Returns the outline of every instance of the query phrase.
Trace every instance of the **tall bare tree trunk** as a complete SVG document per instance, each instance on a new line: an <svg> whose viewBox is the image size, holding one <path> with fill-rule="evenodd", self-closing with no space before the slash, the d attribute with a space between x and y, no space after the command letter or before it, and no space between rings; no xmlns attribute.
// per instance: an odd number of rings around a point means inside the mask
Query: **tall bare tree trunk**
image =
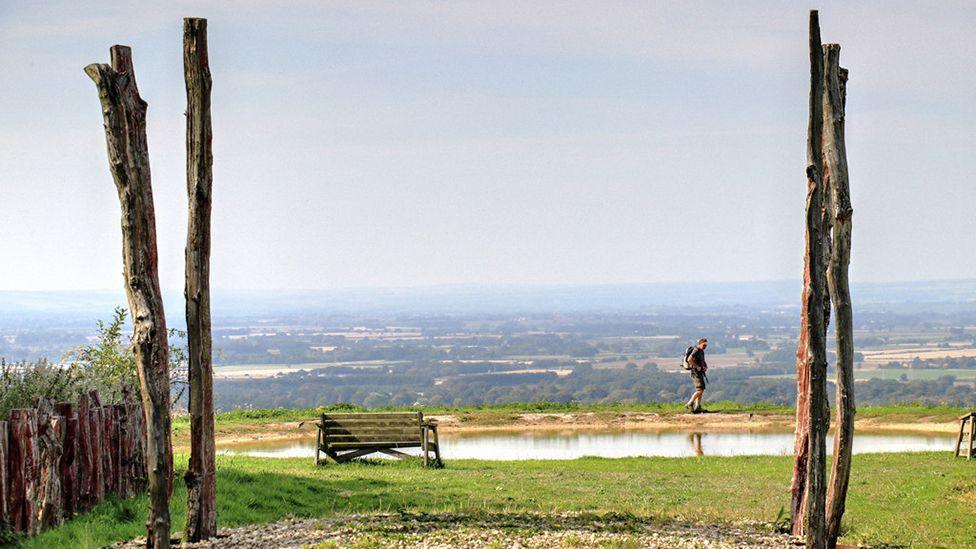
<svg viewBox="0 0 976 549"><path fill-rule="evenodd" d="M211 194L212 190L212 135L210 106L212 86L208 60L206 19L186 18L184 22L184 66L187 101L186 121L187 171L187 189L189 200L189 213L186 252L186 316L189 351L189 410L191 418L191 456L185 478L188 494L188 510L186 528L186 540L194 542L213 537L216 533L216 501L211 318L210 305Z"/></svg>
<svg viewBox="0 0 976 549"><path fill-rule="evenodd" d="M91 64L84 68L97 87L102 107L110 168L120 199L122 219L124 273L128 301L134 324L133 342L146 420L148 425L147 452L149 491L148 535L146 544L150 547L170 547L170 517L169 504L172 463L168 345L162 298L159 286L156 230L146 129L147 104L140 96L137 88L130 47L115 45L110 50L111 64Z"/></svg>
<svg viewBox="0 0 976 549"><path fill-rule="evenodd" d="M824 196L822 173L822 126L823 62L818 14L811 10L809 22L810 84L807 150L807 188L804 277L800 345L797 352L798 390L798 421L806 415L806 429L797 424L797 453L795 460L791 508L794 533L803 532L808 547L819 548L825 546L825 532L826 458L825 439L829 421L829 411L826 395L826 338L824 253L825 243L823 212Z"/></svg>
<svg viewBox="0 0 976 549"><path fill-rule="evenodd" d="M824 56L825 90L823 102L825 126L824 131L824 162L830 181L828 187L831 193L832 251L827 271L828 282L834 307L837 379L836 385L837 425L834 441L833 461L827 501L827 524L828 546L835 547L839 536L851 471L855 408L853 366L854 356L852 305L848 277L852 237L851 225L853 210L851 206L845 136L845 118L847 70L839 66L840 45L827 43L823 48Z"/></svg>

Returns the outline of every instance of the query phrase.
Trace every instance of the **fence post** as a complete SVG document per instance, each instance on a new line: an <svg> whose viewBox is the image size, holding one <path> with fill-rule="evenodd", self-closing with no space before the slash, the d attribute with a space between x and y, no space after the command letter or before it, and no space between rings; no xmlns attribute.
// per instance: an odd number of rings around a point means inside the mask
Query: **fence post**
<svg viewBox="0 0 976 549"><path fill-rule="evenodd" d="M59 525L63 520L63 509L60 464L63 451L62 443L63 433L63 416L54 415L54 405L47 399L40 398L37 405L37 431L38 473L37 500L35 508L38 529Z"/></svg>
<svg viewBox="0 0 976 549"><path fill-rule="evenodd" d="M92 455L91 482L91 488L92 506L105 500L104 462L103 457L104 450L103 439L104 426L103 421L103 412L97 391L90 391L89 396L90 405L89 414L90 438Z"/></svg>
<svg viewBox="0 0 976 549"><path fill-rule="evenodd" d="M90 419L91 413L90 397L85 393L78 397L77 405L78 427L77 433L78 445L76 457L78 491L79 495L78 512L91 508L94 499L92 479L94 470L91 425Z"/></svg>
<svg viewBox="0 0 976 549"><path fill-rule="evenodd" d="M118 492L121 497L126 498L133 496L132 483L132 453L133 439L131 431L131 419L128 412L127 406L124 402L119 404L115 405L115 412L118 423L118 438L119 454L118 477Z"/></svg>
<svg viewBox="0 0 976 549"><path fill-rule="evenodd" d="M10 525L10 519L8 510L9 488L8 459L9 461L8 446L8 423L5 421L0 421L0 525Z"/></svg>
<svg viewBox="0 0 976 549"><path fill-rule="evenodd" d="M110 406L101 406L102 420L102 430L101 437L103 450L102 455L103 487L106 496L115 493L116 487L114 482L116 477L115 472L116 461L114 457L117 449L114 447L112 434L114 419L114 408Z"/></svg>
<svg viewBox="0 0 976 549"><path fill-rule="evenodd" d="M8 458L10 487L8 504L11 527L16 531L30 535L37 533L36 516L34 509L37 476L36 431L36 414L34 410L24 409L15 409L10 411L9 422Z"/></svg>
<svg viewBox="0 0 976 549"><path fill-rule="evenodd" d="M130 465L129 478L130 489L135 493L142 493L146 488L147 475L146 466L146 439L147 435L144 411L141 402L134 397L134 389L130 386L123 386L122 391L122 397L126 412L130 434L131 445L129 451L129 461Z"/></svg>
<svg viewBox="0 0 976 549"><path fill-rule="evenodd" d="M112 487L112 492L118 495L122 494L121 454L122 450L122 443L120 435L120 418L117 405L105 406L110 415L109 432L105 438L110 439L111 476L110 483Z"/></svg>
<svg viewBox="0 0 976 549"><path fill-rule="evenodd" d="M78 429L79 425L78 416L73 404L69 402L64 402L56 405L56 410L58 414L64 417L64 433L62 447L63 449L59 466L63 495L62 494L64 517L67 519L72 517L78 510L79 498L78 471L77 457L78 451Z"/></svg>

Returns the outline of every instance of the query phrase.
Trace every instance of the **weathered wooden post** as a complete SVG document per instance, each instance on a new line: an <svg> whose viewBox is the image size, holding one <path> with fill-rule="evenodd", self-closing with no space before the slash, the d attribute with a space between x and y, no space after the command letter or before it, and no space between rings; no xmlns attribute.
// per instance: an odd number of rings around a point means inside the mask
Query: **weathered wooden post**
<svg viewBox="0 0 976 549"><path fill-rule="evenodd" d="M49 402L38 406L38 482L36 511L38 528L45 528L58 525L63 521L63 495L60 471L60 464L63 451L62 441L63 435L63 416L53 415L53 407Z"/></svg>
<svg viewBox="0 0 976 549"><path fill-rule="evenodd" d="M797 353L798 387L797 420L797 438L792 491L791 520L794 533L804 533L808 547L817 548L826 546L825 504L826 488L826 456L825 439L829 422L829 410L826 391L826 329L825 306L826 285L824 265L825 254L823 208L824 199L822 158L823 94L823 62L818 13L812 9L809 20L810 88L807 146L807 187L804 276L800 342Z"/></svg>
<svg viewBox="0 0 976 549"><path fill-rule="evenodd" d="M109 405L102 407L103 428L102 435L103 445L103 453L104 489L106 494L118 494L118 470L119 460L118 425L114 406Z"/></svg>
<svg viewBox="0 0 976 549"><path fill-rule="evenodd" d="M70 519L79 509L79 492L77 463L79 420L74 406L70 401L56 404L56 410L58 414L64 417L64 433L62 445L63 449L59 466L63 495L63 514L65 519Z"/></svg>
<svg viewBox="0 0 976 549"><path fill-rule="evenodd" d="M77 406L78 422L78 449L76 458L78 475L79 510L88 510L97 502L97 491L95 487L100 463L100 459L96 459L96 450L97 438L93 432L93 422L92 418L93 408L90 394L81 394L78 398Z"/></svg>
<svg viewBox="0 0 976 549"><path fill-rule="evenodd" d="M88 418L89 424L90 446L92 454L92 467L90 472L92 505L100 504L105 498L105 486L104 439L103 435L104 425L101 403L96 390L89 393L89 401L90 405Z"/></svg>
<svg viewBox="0 0 976 549"><path fill-rule="evenodd" d="M147 522L147 544L151 547L170 547L170 527L169 500L173 467L172 463L169 374L167 333L158 275L157 242L146 129L146 102L139 96L129 47L116 45L110 49L111 64L91 64L84 68L97 87L102 108L110 169L118 191L122 213L123 259L127 296L134 324L134 346L148 431L147 452L150 506Z"/></svg>
<svg viewBox="0 0 976 549"><path fill-rule="evenodd" d="M129 460L130 468L129 489L134 493L142 492L146 487L147 476L145 447L147 438L146 426L141 403L134 398L132 386L123 386L122 391L122 398L129 423L129 439L132 443L129 448Z"/></svg>
<svg viewBox="0 0 976 549"><path fill-rule="evenodd" d="M851 469L855 410L853 365L854 361L853 316L849 282L849 270L852 236L852 215L845 135L846 85L849 71L839 66L840 45L836 44L824 44L823 51L825 84L823 100L824 132L824 164L825 178L831 197L831 256L827 271L828 283L833 304L836 346L836 385L837 425L834 441L833 461L827 500L827 542L832 548L836 545L844 512Z"/></svg>
<svg viewBox="0 0 976 549"><path fill-rule="evenodd" d="M9 522L13 530L30 535L37 533L38 529L36 512L35 508L37 484L36 412L29 409L15 409L10 411L8 422L9 431L8 450L9 498L8 502Z"/></svg>
<svg viewBox="0 0 976 549"><path fill-rule="evenodd" d="M117 470L118 478L117 492L121 498L131 497L134 493L132 486L132 456L134 441L128 409L124 402L114 405L118 428L117 432L119 453Z"/></svg>
<svg viewBox="0 0 976 549"><path fill-rule="evenodd" d="M8 445L9 434L7 421L0 421L0 525L10 525L10 520L8 502L10 497L9 484L9 466L8 462L9 458Z"/></svg>
<svg viewBox="0 0 976 549"><path fill-rule="evenodd" d="M60 471L60 463L63 450L62 442L63 434L63 417L56 415L53 403L44 397L38 399L36 407L37 443L37 488L34 508L39 529L61 524L63 517L62 489Z"/></svg>
<svg viewBox="0 0 976 549"><path fill-rule="evenodd" d="M187 101L186 122L187 188L189 203L188 229L185 256L185 293L189 364L189 410L191 422L190 442L191 454L185 478L187 489L188 505L185 538L193 543L216 535L216 499L212 363L212 346L210 300L210 272L212 168L211 79L208 59L207 36L207 19L184 18L184 70Z"/></svg>

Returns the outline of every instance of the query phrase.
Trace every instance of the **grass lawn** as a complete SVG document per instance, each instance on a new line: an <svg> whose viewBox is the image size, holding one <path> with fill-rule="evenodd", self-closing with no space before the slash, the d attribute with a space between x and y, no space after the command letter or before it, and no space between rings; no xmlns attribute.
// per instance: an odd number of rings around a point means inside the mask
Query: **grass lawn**
<svg viewBox="0 0 976 549"><path fill-rule="evenodd" d="M218 517L221 526L266 522L288 517L325 517L338 514L387 512L491 514L584 512L621 514L643 520L677 518L711 522L758 521L770 526L787 503L792 459L787 456L738 457L583 459L568 461L448 461L444 470L424 469L415 462L382 461L317 467L308 459L276 459L218 455ZM976 530L976 465L943 453L855 455L844 540L858 543L927 546L957 546L971 544ZM26 547L95 547L144 534L146 498L107 502L89 513L25 543ZM185 490L180 479L187 455L177 455L177 480L173 497L174 532L181 529L185 519Z"/></svg>

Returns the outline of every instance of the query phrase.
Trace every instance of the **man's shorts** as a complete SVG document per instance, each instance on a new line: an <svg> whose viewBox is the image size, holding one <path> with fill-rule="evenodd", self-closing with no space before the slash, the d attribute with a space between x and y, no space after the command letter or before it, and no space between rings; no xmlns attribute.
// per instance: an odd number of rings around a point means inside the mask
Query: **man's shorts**
<svg viewBox="0 0 976 549"><path fill-rule="evenodd" d="M696 391L704 391L706 384L703 376L696 372L692 372L691 377L694 383Z"/></svg>

